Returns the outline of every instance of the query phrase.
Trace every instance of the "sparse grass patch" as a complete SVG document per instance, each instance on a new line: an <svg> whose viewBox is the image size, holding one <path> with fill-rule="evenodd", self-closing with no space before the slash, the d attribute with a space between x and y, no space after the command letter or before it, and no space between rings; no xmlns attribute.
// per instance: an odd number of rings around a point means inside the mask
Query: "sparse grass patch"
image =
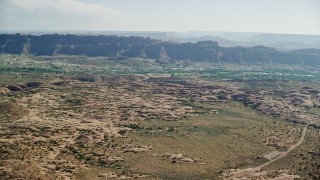
<svg viewBox="0 0 320 180"><path fill-rule="evenodd" d="M207 105L211 108L219 110L219 113L214 115L204 114L175 122L167 122L154 120L152 121L146 121L141 125L146 128L131 133L126 141L133 141L142 144L150 145L154 147L153 151L142 154L125 154L125 159L128 159L122 164L139 173L153 174L166 179L187 179L208 178L218 178L220 171L230 168L239 168L248 167L260 164L266 161L260 157L266 153L272 150L261 141L264 137L263 132L273 131L275 127L282 128L292 124L288 122L281 122L280 120L260 114L249 108L237 103L221 103L214 105ZM175 164L154 154L180 153L203 160L205 164L201 165L194 163Z"/></svg>

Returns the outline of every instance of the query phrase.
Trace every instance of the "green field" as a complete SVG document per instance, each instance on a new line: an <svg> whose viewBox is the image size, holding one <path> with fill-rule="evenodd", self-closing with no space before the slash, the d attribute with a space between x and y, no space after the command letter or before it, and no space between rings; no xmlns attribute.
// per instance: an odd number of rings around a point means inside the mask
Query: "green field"
<svg viewBox="0 0 320 180"><path fill-rule="evenodd" d="M25 81L32 79L45 79L54 77L58 75L72 75L89 73L90 74L128 74L161 75L166 74L177 77L188 78L195 78L208 81L237 82L248 84L252 87L265 83L283 82L287 84L288 81L307 82L319 84L320 80L320 74L319 69L311 67L287 66L282 65L254 66L227 64L206 63L208 62L198 63L174 61L164 64L158 64L155 60L147 59L141 59L137 58L121 60L114 60L103 57L64 56L54 56L50 57L44 56L25 56L2 54L0 56L0 75L7 78L1 78L0 83L11 82L8 80Z"/></svg>

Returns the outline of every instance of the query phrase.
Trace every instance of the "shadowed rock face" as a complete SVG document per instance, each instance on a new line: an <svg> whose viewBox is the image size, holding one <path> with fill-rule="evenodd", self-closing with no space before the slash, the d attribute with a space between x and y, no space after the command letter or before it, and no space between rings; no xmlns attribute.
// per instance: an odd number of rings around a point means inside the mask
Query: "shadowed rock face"
<svg viewBox="0 0 320 180"><path fill-rule="evenodd" d="M6 88L9 89L11 91L20 91L25 87L21 87L20 85L11 85Z"/></svg>
<svg viewBox="0 0 320 180"><path fill-rule="evenodd" d="M42 83L38 82L29 82L25 84L11 85L5 88L8 89L10 91L20 91L27 88L35 88L39 87Z"/></svg>
<svg viewBox="0 0 320 180"><path fill-rule="evenodd" d="M268 64L272 63L287 64L297 64L313 66L320 66L320 49L307 49L288 52L283 52L270 48L262 46L250 47L232 47L230 48L220 47L217 42L211 41L202 41L195 43L182 43L164 42L150 38L140 37L105 36L91 36L69 35L50 34L38 36L17 34L13 35L2 34L0 37L0 53L21 54L46 55L51 56L60 54L67 55L103 56L118 58L133 57L147 58L156 59L160 62L168 63L168 60L179 60L206 61L226 63L247 64Z"/></svg>
<svg viewBox="0 0 320 180"><path fill-rule="evenodd" d="M26 86L31 88L34 87L38 87L42 84L39 82L30 82L26 83Z"/></svg>

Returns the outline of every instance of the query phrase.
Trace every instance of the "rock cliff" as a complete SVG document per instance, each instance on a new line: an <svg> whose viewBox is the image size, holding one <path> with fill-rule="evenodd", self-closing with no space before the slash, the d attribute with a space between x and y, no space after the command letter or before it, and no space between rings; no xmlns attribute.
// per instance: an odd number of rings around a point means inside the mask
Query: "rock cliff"
<svg viewBox="0 0 320 180"><path fill-rule="evenodd" d="M247 64L270 64L274 63L281 64L291 64L314 66L320 66L320 49L305 49L287 52L278 51L278 50L263 46L247 47L220 47L217 42L211 41L202 41L195 43L186 43L164 42L150 38L131 36L132 37L116 36L96 36L48 34L39 36L18 34L2 34L0 37L0 52L11 54L24 54L52 56L57 55L67 55L102 56L118 58L135 57L155 59L162 63L166 63L170 60L179 60L202 61L224 63Z"/></svg>

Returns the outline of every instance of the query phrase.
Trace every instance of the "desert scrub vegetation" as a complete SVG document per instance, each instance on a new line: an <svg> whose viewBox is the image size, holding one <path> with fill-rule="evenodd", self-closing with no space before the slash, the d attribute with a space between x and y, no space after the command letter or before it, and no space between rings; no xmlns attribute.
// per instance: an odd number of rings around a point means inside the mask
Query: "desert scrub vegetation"
<svg viewBox="0 0 320 180"><path fill-rule="evenodd" d="M13 120L18 119L24 115L26 115L28 112L28 110L20 105L17 104L12 102L0 102L0 121L5 122L7 122Z"/></svg>

